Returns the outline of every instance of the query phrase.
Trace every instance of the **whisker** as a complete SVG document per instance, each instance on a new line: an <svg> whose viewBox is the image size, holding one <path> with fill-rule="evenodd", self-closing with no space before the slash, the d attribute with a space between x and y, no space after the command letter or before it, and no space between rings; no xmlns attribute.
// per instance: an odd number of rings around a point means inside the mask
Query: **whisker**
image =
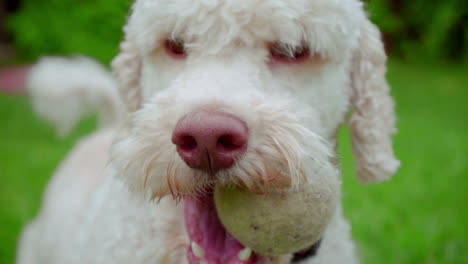
<svg viewBox="0 0 468 264"><path fill-rule="evenodd" d="M146 189L149 176L150 172L151 172L153 167L153 163L156 158L155 156L154 158L153 158L146 162L145 163L143 166L144 170L144 182L143 186L145 190ZM149 165L145 164L148 163L149 163Z"/></svg>
<svg viewBox="0 0 468 264"><path fill-rule="evenodd" d="M172 172L173 160L169 161L166 171L166 177L168 185L169 190L171 194L174 199L176 198L176 194L172 185Z"/></svg>
<svg viewBox="0 0 468 264"><path fill-rule="evenodd" d="M263 182L264 192L266 194L270 193L269 192L270 183L268 173L268 169L266 164L264 160L262 159L261 158L261 163L264 169L265 170L263 174L260 175L261 178ZM262 172L256 171L257 174L259 174Z"/></svg>
<svg viewBox="0 0 468 264"><path fill-rule="evenodd" d="M181 189L180 187L180 183L178 175L178 166L175 166L175 167L172 172L172 177L175 185L175 189L178 194L179 194Z"/></svg>

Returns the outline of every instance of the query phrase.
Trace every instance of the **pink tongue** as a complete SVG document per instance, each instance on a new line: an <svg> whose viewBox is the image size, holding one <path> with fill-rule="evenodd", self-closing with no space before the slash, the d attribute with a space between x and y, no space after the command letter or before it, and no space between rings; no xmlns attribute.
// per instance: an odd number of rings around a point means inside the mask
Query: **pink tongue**
<svg viewBox="0 0 468 264"><path fill-rule="evenodd" d="M228 233L222 225L218 217L215 206L212 189L206 194L198 197L188 196L184 196L185 214L185 218L186 228L191 241L195 242L204 249L205 254L203 258L196 257L191 248L188 249L188 259L191 264L198 264L203 260L208 264L227 264L234 263L251 264L255 263L255 256L253 256L247 261L240 261L237 254L245 247Z"/></svg>

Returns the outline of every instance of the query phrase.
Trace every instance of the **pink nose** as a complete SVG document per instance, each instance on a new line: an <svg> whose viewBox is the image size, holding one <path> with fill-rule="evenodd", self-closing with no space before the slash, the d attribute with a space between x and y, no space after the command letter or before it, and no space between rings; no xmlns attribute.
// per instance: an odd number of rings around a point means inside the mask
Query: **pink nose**
<svg viewBox="0 0 468 264"><path fill-rule="evenodd" d="M172 134L172 142L176 145L177 151L180 156L189 167L205 171L214 174L220 170L229 168L235 163L236 159L246 151L248 142L248 130L246 124L237 118L227 114L203 111L199 111L188 115L179 120Z"/></svg>

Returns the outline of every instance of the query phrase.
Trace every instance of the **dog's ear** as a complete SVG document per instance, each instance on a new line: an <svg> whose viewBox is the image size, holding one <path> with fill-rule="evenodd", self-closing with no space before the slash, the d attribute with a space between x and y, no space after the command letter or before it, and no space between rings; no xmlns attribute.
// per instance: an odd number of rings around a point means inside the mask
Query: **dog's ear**
<svg viewBox="0 0 468 264"><path fill-rule="evenodd" d="M390 94L390 89L385 77L386 71L386 62L387 58L384 49L379 29L367 19L361 29L359 48L354 53L351 77L352 81L353 96L351 100L353 108L353 113L351 117L349 126L351 130L353 152L355 156L358 176L362 182L381 181L387 180L398 170L400 163L394 156L392 140L391 136L396 132L395 124L396 120L394 109L394 102Z"/></svg>
<svg viewBox="0 0 468 264"><path fill-rule="evenodd" d="M142 99L140 83L141 67L141 58L138 50L134 44L130 41L123 41L120 46L120 54L113 59L112 66L113 70L119 82L120 91L121 97L127 108L131 112L138 110L140 108Z"/></svg>

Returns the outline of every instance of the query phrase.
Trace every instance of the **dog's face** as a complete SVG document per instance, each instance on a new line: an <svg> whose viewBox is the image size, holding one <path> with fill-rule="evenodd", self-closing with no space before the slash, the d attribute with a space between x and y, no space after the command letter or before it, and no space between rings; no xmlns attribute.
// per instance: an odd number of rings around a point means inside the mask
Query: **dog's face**
<svg viewBox="0 0 468 264"><path fill-rule="evenodd" d="M385 80L385 57L377 30L366 18L361 2L356 0L299 0L289 1L271 0L263 1L141 0L136 2L125 30L126 39L122 45L122 52L113 63L121 85L121 91L130 113L126 129L113 148L113 161L119 172L132 189L148 194L154 198L171 194L175 197L202 196L217 184L238 184L260 193L272 189L289 190L326 179L335 180L337 176L333 161L336 130L343 122L352 105L355 111L350 124L353 132L353 145L361 178L366 181L386 179L397 169L398 163L393 156L390 136L394 129L393 105ZM326 177L319 174L328 167Z"/></svg>

